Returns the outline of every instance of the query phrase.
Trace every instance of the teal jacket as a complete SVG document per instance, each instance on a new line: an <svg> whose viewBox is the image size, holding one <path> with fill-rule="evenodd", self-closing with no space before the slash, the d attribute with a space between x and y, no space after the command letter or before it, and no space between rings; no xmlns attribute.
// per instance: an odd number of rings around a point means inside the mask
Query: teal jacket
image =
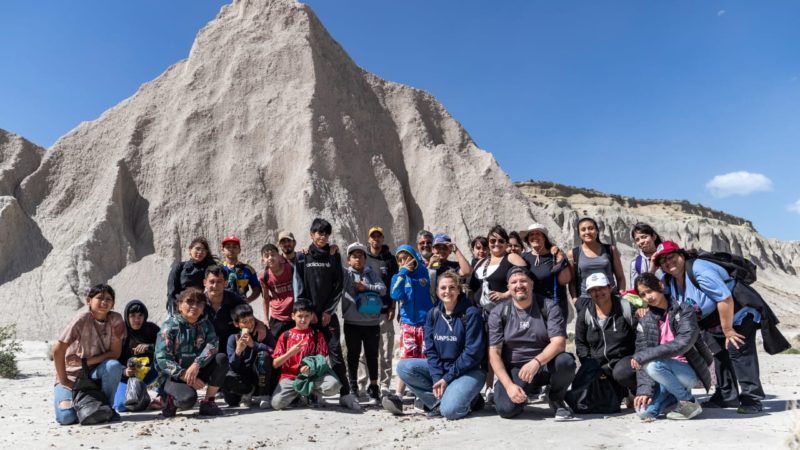
<svg viewBox="0 0 800 450"><path fill-rule="evenodd" d="M310 395L313 391L315 382L328 374L330 374L335 377L334 373L328 364L325 356L319 355L313 355L302 358L301 366L309 366L309 374L299 373L293 383L293 387L295 391L304 396Z"/></svg>
<svg viewBox="0 0 800 450"><path fill-rule="evenodd" d="M218 338L211 323L204 316L194 324L189 324L179 313L166 319L162 325L156 341L155 350L156 365L159 371L158 384L163 383L168 378L179 379L183 372L190 367L193 363L197 362L201 368L209 364L214 358L218 350Z"/></svg>

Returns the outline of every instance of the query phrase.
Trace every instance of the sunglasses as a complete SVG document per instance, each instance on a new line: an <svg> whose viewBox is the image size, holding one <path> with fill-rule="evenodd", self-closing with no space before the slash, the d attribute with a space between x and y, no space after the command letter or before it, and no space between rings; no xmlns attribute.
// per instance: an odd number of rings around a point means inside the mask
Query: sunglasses
<svg viewBox="0 0 800 450"><path fill-rule="evenodd" d="M196 307L200 307L205 306L205 302L206 301L189 299L190 300L185 300L183 303L191 307L196 306Z"/></svg>
<svg viewBox="0 0 800 450"><path fill-rule="evenodd" d="M499 238L490 238L488 241L490 245L499 244L501 245L506 243L507 242L505 239Z"/></svg>

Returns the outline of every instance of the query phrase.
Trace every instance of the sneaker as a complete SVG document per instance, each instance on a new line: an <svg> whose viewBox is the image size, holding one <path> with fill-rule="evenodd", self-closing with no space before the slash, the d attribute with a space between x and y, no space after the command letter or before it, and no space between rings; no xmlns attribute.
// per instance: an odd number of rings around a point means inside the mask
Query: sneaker
<svg viewBox="0 0 800 450"><path fill-rule="evenodd" d="M438 404L432 408L427 412L426 416L429 420L430 419L438 418L442 416L439 405Z"/></svg>
<svg viewBox="0 0 800 450"><path fill-rule="evenodd" d="M635 398L633 394L632 393L628 393L624 400L625 405L627 409L633 409L634 407L634 402Z"/></svg>
<svg viewBox="0 0 800 450"><path fill-rule="evenodd" d="M257 406L261 409L270 409L272 408L271 403L271 396L267 395L256 397L258 398L258 402Z"/></svg>
<svg viewBox="0 0 800 450"><path fill-rule="evenodd" d="M320 408L324 406L322 397L319 395L312 393L307 397L308 403L308 405L312 408Z"/></svg>
<svg viewBox="0 0 800 450"><path fill-rule="evenodd" d="M719 395L718 397L716 394L711 396L708 400L702 403L702 407L711 409L718 408L734 408L740 405L735 402L725 402Z"/></svg>
<svg viewBox="0 0 800 450"><path fill-rule="evenodd" d="M555 413L554 419L557 421L564 421L569 420L574 418L574 417L571 411L564 401L551 401L550 406Z"/></svg>
<svg viewBox="0 0 800 450"><path fill-rule="evenodd" d="M763 411L763 409L762 405L756 404L754 405L742 405L737 408L737 413L740 414L755 414Z"/></svg>
<svg viewBox="0 0 800 450"><path fill-rule="evenodd" d="M479 394L477 395L476 395L472 402L470 407L470 411L474 412L476 411L480 411L484 409L486 405L484 398Z"/></svg>
<svg viewBox="0 0 800 450"><path fill-rule="evenodd" d="M672 411L668 413L666 417L673 420L686 420L694 418L702 412L702 408L700 404L695 401L680 401L676 408Z"/></svg>
<svg viewBox="0 0 800 450"><path fill-rule="evenodd" d="M488 405L492 405L494 404L493 399L494 401L493 394L493 389L491 388L487 388L485 395L485 404Z"/></svg>
<svg viewBox="0 0 800 450"><path fill-rule="evenodd" d="M362 409L356 398L353 394L348 394L346 395L340 396L339 400L339 404L344 407L350 410L357 411L361 411Z"/></svg>
<svg viewBox="0 0 800 450"><path fill-rule="evenodd" d="M209 399L205 399L200 402L199 411L200 416L218 416L223 415L223 411L218 406L213 398Z"/></svg>
<svg viewBox="0 0 800 450"><path fill-rule="evenodd" d="M162 404L161 415L166 418L175 417L177 410L177 408L174 402L174 397L170 395L166 395L163 397Z"/></svg>
<svg viewBox="0 0 800 450"><path fill-rule="evenodd" d="M381 400L381 404L384 409L395 415L403 415L403 404L402 399L398 396L394 394L390 394L388 395L384 395Z"/></svg>
<svg viewBox="0 0 800 450"><path fill-rule="evenodd" d="M247 407L251 406L254 398L251 391L251 393L243 395L240 402L243 406Z"/></svg>
<svg viewBox="0 0 800 450"><path fill-rule="evenodd" d="M414 401L413 405L415 410L419 410L424 412L428 412L430 409L425 405L424 404L420 398L416 398Z"/></svg>
<svg viewBox="0 0 800 450"><path fill-rule="evenodd" d="M416 397L415 393L410 389L407 389L402 396L403 401L408 402L410 402L415 401Z"/></svg>
<svg viewBox="0 0 800 450"><path fill-rule="evenodd" d="M374 404L379 404L381 399L381 392L377 385L372 385L368 386L367 391L369 398L370 402Z"/></svg>

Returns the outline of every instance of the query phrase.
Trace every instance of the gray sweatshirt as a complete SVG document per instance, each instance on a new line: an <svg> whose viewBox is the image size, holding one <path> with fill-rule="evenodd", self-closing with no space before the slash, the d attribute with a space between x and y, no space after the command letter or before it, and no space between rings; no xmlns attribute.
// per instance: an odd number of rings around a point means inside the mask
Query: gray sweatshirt
<svg viewBox="0 0 800 450"><path fill-rule="evenodd" d="M360 281L364 282L366 286L366 291L371 291L376 293L380 296L386 295L386 287L381 278L380 274L374 271L367 265L361 273L350 267L346 268L344 272L343 289L341 303L344 322L349 324L365 326L380 325L380 314L372 315L361 314L358 310L358 295L360 292L356 290L355 282Z"/></svg>

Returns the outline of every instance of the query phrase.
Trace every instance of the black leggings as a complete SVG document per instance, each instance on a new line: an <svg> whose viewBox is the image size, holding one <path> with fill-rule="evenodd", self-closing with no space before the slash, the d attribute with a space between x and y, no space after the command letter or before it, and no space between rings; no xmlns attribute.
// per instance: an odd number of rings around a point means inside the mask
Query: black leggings
<svg viewBox="0 0 800 450"><path fill-rule="evenodd" d="M322 333L328 347L329 353L328 357L331 368L334 372L339 380L344 380L347 378L346 369L342 356L341 339L341 327L337 315L333 314L329 323L327 326L322 326L320 322L314 325L317 330ZM349 384L341 381L340 396L350 394Z"/></svg>
<svg viewBox="0 0 800 450"><path fill-rule="evenodd" d="M178 408L183 410L192 408L195 404L197 400L197 393L195 389L187 384L182 380L169 378L164 385L164 392L175 399L175 404ZM198 378L207 383L208 386L219 387L223 384L226 373L228 372L229 366L227 355L223 353L217 353L214 359L199 371Z"/></svg>
<svg viewBox="0 0 800 450"><path fill-rule="evenodd" d="M370 382L378 379L378 356L380 336L380 325L371 325L365 326L346 323L344 325L344 335L347 348L347 365L349 382L351 386L357 386L357 374L361 351L363 345Z"/></svg>

